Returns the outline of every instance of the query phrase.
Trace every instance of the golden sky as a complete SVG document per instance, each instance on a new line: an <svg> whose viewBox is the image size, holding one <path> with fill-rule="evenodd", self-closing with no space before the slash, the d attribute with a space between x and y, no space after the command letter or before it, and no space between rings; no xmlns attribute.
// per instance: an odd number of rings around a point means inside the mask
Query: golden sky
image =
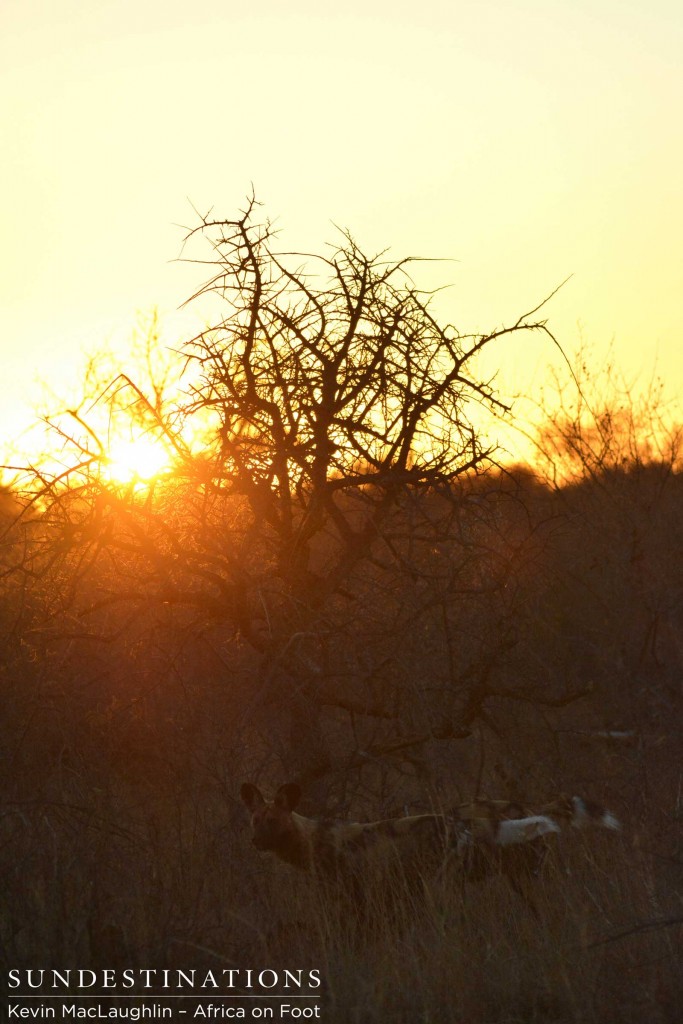
<svg viewBox="0 0 683 1024"><path fill-rule="evenodd" d="M610 342L628 375L650 375L655 357L674 394L683 382L683 64L683 6L679 0L525 0L366 0L235 3L230 0L3 0L0 9L2 272L0 276L0 437L10 437L25 424L37 374L59 386L88 349L127 335L138 310L177 308L199 282L197 270L175 262L183 235L177 224L196 224L191 206L232 217L252 185L281 227L287 248L318 249L335 237L334 223L350 228L364 249L443 257L457 262L428 266L419 279L454 285L440 300L444 316L464 330L491 328L518 318L571 273L574 277L547 309L551 324L566 349L575 350L581 331L601 361ZM539 381L550 348L515 340L500 359L507 378L529 389Z"/></svg>

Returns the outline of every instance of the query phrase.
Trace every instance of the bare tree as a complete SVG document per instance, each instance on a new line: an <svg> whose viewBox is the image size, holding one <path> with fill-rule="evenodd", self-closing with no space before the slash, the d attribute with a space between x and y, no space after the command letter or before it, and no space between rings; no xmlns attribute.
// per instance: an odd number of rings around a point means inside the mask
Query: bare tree
<svg viewBox="0 0 683 1024"><path fill-rule="evenodd" d="M330 763L329 743L319 729L324 708L342 709L354 738L352 758L413 748L428 737L466 735L492 688L492 670L511 642L504 630L480 636L479 651L468 660L466 644L454 660L451 615L453 596L504 587L504 568L471 564L482 514L474 500L465 522L462 495L455 483L488 467L495 453L482 436L478 409L507 412L490 383L477 376L477 355L507 334L549 330L535 308L508 327L473 336L437 322L428 295L409 276L415 261L365 255L347 232L329 256L306 256L278 251L269 223L260 222L253 197L237 220L202 219L185 241L208 243L211 274L190 301L218 300L219 316L183 347L187 382L184 401L168 406L160 388L149 396L126 375L105 390L102 402L126 402L146 431L164 438L176 457L175 475L142 491L112 486L104 472L108 444L83 412L71 411L72 429L60 428L64 445L78 456L57 472L38 474L38 500L45 507L43 561L68 560L64 594L70 602L80 595L79 619L116 603L194 608L194 626L218 621L251 652L255 681L242 714L267 706L288 710L289 732L285 747L301 774L320 774ZM420 718L414 679L405 682L414 729L407 735L396 693L395 649L398 633L422 632L416 642L450 679L439 713ZM375 723L361 743L357 716ZM189 430L202 439L199 455L188 442ZM97 566L107 565L107 585Z"/></svg>

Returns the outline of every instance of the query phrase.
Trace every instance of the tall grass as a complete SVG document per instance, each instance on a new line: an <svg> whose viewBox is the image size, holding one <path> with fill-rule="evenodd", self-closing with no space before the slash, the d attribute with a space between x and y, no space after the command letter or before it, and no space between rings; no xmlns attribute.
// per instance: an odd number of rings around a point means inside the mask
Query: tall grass
<svg viewBox="0 0 683 1024"><path fill-rule="evenodd" d="M558 845L525 900L500 877L478 884L461 884L456 875L407 891L398 883L390 893L369 885L359 912L342 899L317 891L309 878L252 851L243 830L225 829L217 807L204 798L195 803L180 799L163 807L140 806L131 800L83 809L39 801L4 808L2 870L5 879L2 918L2 967L39 966L246 968L318 968L323 978L324 1019L331 1022L545 1022L675 1022L683 994L680 954L682 902L657 854L638 847L629 835L572 835Z"/></svg>
<svg viewBox="0 0 683 1024"><path fill-rule="evenodd" d="M469 736L434 740L345 774L336 791L348 815L374 818L420 798L431 807L479 795L551 799L556 787L576 791L609 804L625 824L621 835L572 834L558 843L526 899L499 878L476 884L426 875L418 888L366 886L361 910L312 888L310 879L253 851L238 793L244 779L279 785L285 770L271 708L261 708L247 721L243 708L253 703L251 665L237 639L210 623L192 633L172 609L115 620L107 643L92 637L78 618L53 613L48 578L23 591L9 576L0 600L3 629L0 855L0 967L316 967L324 978L323 1013L327 1022L469 1024L598 1024L675 1024L683 1004L683 792L681 719L683 664L683 493L675 467L611 467L599 476L550 491L527 476L483 498L493 504L500 550L510 562L506 587L488 604L463 593L459 626L494 637L503 616L515 639L498 671L501 695L512 677L549 696L580 683L585 696L565 707L494 697L484 707L486 718ZM440 619L435 613L410 634L395 635L407 685L430 678ZM347 720L331 716L327 741L342 754Z"/></svg>

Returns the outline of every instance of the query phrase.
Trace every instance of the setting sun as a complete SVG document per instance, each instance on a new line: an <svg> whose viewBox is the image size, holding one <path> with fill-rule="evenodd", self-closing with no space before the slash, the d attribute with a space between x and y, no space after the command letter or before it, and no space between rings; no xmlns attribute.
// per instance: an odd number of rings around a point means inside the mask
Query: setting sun
<svg viewBox="0 0 683 1024"><path fill-rule="evenodd" d="M147 482L169 471L171 463L169 452L161 440L150 437L142 437L132 440L115 442L111 445L106 462L107 472L111 478L121 483L140 481Z"/></svg>

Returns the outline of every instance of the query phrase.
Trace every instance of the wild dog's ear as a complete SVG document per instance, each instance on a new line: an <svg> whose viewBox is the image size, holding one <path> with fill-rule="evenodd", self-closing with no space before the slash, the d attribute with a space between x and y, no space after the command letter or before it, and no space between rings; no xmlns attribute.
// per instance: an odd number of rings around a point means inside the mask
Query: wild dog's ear
<svg viewBox="0 0 683 1024"><path fill-rule="evenodd" d="M265 800L257 787L250 783L244 783L241 787L241 799L247 807L252 813L259 807L265 804Z"/></svg>
<svg viewBox="0 0 683 1024"><path fill-rule="evenodd" d="M281 786L275 796L274 803L277 807L290 812L296 807L301 797L301 789L296 783L289 783Z"/></svg>

